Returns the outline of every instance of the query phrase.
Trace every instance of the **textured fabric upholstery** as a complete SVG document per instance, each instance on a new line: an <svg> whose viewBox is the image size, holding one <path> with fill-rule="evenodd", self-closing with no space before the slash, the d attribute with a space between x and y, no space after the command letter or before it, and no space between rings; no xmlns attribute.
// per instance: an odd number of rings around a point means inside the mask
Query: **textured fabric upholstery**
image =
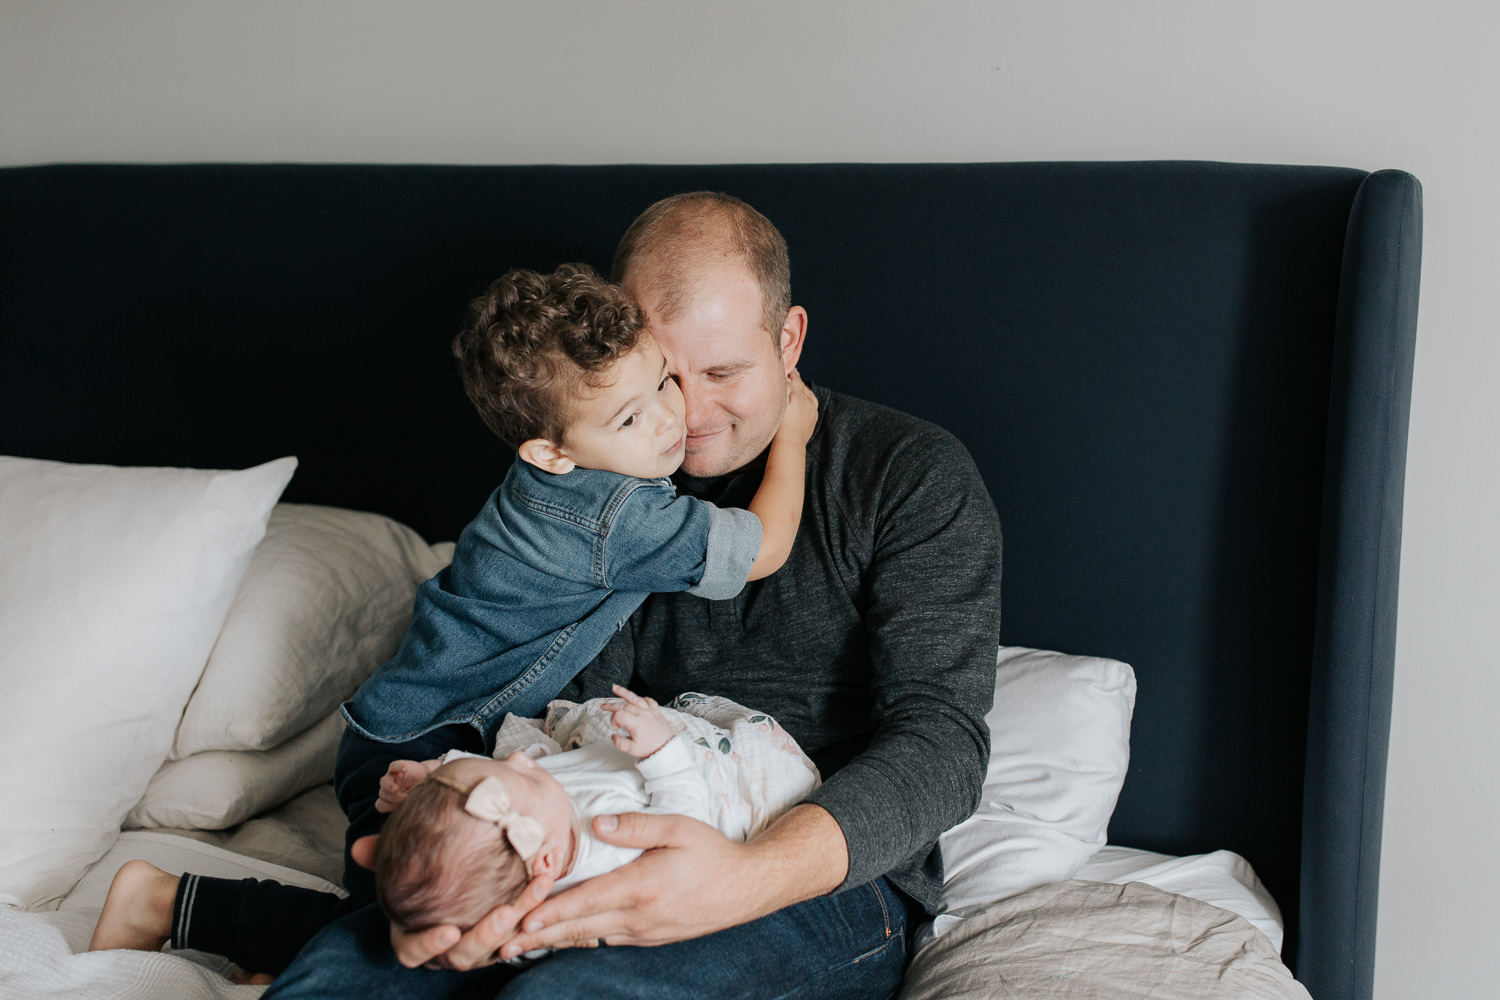
<svg viewBox="0 0 1500 1000"><path fill-rule="evenodd" d="M1385 757L1390 705L1402 487L1420 249L1420 187L1408 174L1332 168L1145 162L654 167L56 166L0 170L0 453L89 462L241 467L289 453L302 461L285 499L377 510L436 538L451 538L499 481L510 458L469 409L446 349L470 298L505 269L583 260L607 270L615 240L646 204L671 192L710 187L740 195L780 225L792 249L794 298L812 317L802 371L817 383L905 409L949 428L971 449L995 499L1006 534L1003 643L1110 657L1133 664L1139 685L1129 772L1109 834L1112 842L1178 854L1228 848L1250 859L1287 914L1290 963L1320 1000L1369 996Z"/></svg>

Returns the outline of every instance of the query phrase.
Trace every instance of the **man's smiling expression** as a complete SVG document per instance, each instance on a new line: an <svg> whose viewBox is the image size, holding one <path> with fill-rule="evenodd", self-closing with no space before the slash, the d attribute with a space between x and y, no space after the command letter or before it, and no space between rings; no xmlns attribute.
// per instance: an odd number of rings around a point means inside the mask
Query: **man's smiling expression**
<svg viewBox="0 0 1500 1000"><path fill-rule="evenodd" d="M675 311L666 311L667 294L654 279L649 266L628 276L625 285L645 311L652 332L680 386L685 406L687 438L682 470L693 477L721 476L748 465L768 446L780 422L787 402L787 377L800 353L807 314L794 306L779 337L780 357L770 333L764 329L761 290L747 268L732 259L698 267L689 292Z"/></svg>

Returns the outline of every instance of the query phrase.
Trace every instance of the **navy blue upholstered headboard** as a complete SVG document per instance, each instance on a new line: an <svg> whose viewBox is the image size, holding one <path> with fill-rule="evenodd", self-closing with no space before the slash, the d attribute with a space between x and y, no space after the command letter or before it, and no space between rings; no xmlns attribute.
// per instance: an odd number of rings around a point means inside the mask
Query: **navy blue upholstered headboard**
<svg viewBox="0 0 1500 1000"><path fill-rule="evenodd" d="M703 187L732 191L782 227L791 247L795 298L812 316L803 372L813 380L906 409L949 427L972 449L1006 529L1004 643L1118 657L1135 665L1139 683L1132 766L1110 831L1113 842L1183 854L1225 847L1247 856L1287 911L1290 963L1319 1000L1369 997L1392 666L1403 475L1420 249L1420 186L1402 172L1198 163L661 167L67 166L0 170L0 453L90 462L237 467L292 453L303 461L286 499L381 510L436 538L455 536L510 459L469 411L446 348L470 297L505 269L583 259L607 268L615 241L639 209L666 193Z"/></svg>

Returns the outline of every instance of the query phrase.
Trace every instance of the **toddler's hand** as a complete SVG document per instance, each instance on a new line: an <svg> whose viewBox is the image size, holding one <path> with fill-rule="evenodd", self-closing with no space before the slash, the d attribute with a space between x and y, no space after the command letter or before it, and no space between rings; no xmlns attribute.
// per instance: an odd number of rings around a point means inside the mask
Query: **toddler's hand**
<svg viewBox="0 0 1500 1000"><path fill-rule="evenodd" d="M379 797L375 805L376 812L388 813L397 808L415 786L439 766L440 762L436 759L427 761L398 760L391 763L379 786Z"/></svg>
<svg viewBox="0 0 1500 1000"><path fill-rule="evenodd" d="M788 404L777 433L778 437L785 436L799 444L805 444L810 438L817 423L818 403L815 395L802 381L798 372L794 369L788 376Z"/></svg>
<svg viewBox="0 0 1500 1000"><path fill-rule="evenodd" d="M649 757L669 741L676 734L655 700L642 697L619 685L613 685L613 691L623 700L604 704L604 709L610 713L613 725L618 730L625 730L612 735L612 740L616 747L639 759Z"/></svg>

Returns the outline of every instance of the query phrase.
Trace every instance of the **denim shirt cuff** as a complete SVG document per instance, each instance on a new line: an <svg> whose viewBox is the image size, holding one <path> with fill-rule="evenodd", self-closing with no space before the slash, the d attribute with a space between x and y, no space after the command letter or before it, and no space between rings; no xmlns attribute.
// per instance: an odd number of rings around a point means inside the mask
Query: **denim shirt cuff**
<svg viewBox="0 0 1500 1000"><path fill-rule="evenodd" d="M743 588L761 546L762 526L759 518L748 510L710 506L710 521L704 574L697 584L688 589L687 593L709 600L725 600L735 597Z"/></svg>

